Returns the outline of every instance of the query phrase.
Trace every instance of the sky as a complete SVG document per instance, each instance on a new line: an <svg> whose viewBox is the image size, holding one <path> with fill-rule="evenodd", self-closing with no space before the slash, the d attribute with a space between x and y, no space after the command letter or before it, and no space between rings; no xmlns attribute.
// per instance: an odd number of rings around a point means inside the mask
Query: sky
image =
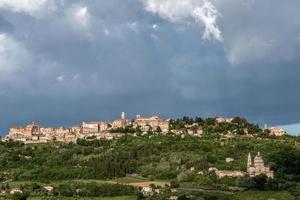
<svg viewBox="0 0 300 200"><path fill-rule="evenodd" d="M225 116L243 116L254 123L276 126L288 125L295 134L300 133L300 108L299 104L300 90L300 21L300 0L117 0L101 1L89 0L0 0L0 134L5 134L11 126L21 126L34 121L44 126L67 126L91 120L107 120L119 118L120 112L125 111L129 119L138 114L145 116L158 115L165 118L175 118L187 115L204 117Z"/></svg>

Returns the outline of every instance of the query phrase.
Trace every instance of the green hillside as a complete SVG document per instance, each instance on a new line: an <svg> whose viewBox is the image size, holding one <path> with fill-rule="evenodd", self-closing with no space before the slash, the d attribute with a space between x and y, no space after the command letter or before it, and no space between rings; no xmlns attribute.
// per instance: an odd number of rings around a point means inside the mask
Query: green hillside
<svg viewBox="0 0 300 200"><path fill-rule="evenodd" d="M118 140L78 140L77 144L50 143L46 144L30 144L26 145L16 142L1 142L0 147L0 166L2 186L3 191L14 187L23 188L27 195L38 198L47 195L58 197L84 197L109 196L136 195L139 184L129 184L143 182L160 181L159 187L164 187L165 184L178 188L176 195L190 195L190 198L211 198L209 193L224 194L211 197L218 199L224 198L239 199L241 195L246 195L248 199L254 199L254 194L260 195L256 199L264 198L264 194L268 195L274 191L283 191L282 195L290 195L292 199L300 194L299 186L300 178L300 138L292 136L274 137L269 137L264 134L248 136L244 134L226 135L220 127L206 125L206 133L201 137L166 135L158 135L154 133L135 137L129 134ZM275 179L268 180L264 177L251 178L247 177L241 178L228 178L218 179L213 172L207 171L211 166L224 170L238 170L246 172L247 155L250 151L254 155L260 151L264 160L275 172ZM42 189L46 185L54 186L54 190L50 195ZM166 186L164 194L171 195L170 189ZM253 190L249 193L241 193L237 191ZM286 197L275 196L276 198L270 197L270 199L281 199ZM232 162L226 162L225 158L233 158ZM157 195L156 199L168 197ZM270 191L265 193L257 191Z"/></svg>

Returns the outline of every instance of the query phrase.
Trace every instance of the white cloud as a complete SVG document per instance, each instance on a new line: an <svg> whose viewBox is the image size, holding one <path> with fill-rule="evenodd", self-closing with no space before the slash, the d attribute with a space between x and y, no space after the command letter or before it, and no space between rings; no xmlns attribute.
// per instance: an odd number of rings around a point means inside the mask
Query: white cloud
<svg viewBox="0 0 300 200"><path fill-rule="evenodd" d="M84 26L86 26L88 24L89 20L89 15L87 7L80 7L76 10L75 11L74 15L76 19L78 22L79 23Z"/></svg>
<svg viewBox="0 0 300 200"><path fill-rule="evenodd" d="M29 53L25 47L20 43L18 42L12 37L6 34L0 34L0 71L5 71L7 72L22 68L22 66L23 66L31 62L31 57Z"/></svg>
<svg viewBox="0 0 300 200"><path fill-rule="evenodd" d="M59 82L63 82L64 80L64 75L61 75L59 76L55 79Z"/></svg>
<svg viewBox="0 0 300 200"><path fill-rule="evenodd" d="M78 24L81 28L85 28L89 27L90 23L91 17L88 10L88 7L80 5L74 4L76 5L71 6L66 12L67 17L70 23L76 28L78 28Z"/></svg>
<svg viewBox="0 0 300 200"><path fill-rule="evenodd" d="M34 15L42 9L45 8L46 4L47 4L48 0L0 0L0 8L4 9L8 9L13 11L14 12L22 12L27 14Z"/></svg>
<svg viewBox="0 0 300 200"><path fill-rule="evenodd" d="M198 7L194 10L192 14L197 22L199 23L203 23L205 27L205 30L203 36L204 39L213 39L213 38L218 40L221 41L222 39L221 31L219 29L216 22L219 14L215 7L211 2L205 1L202 7Z"/></svg>
<svg viewBox="0 0 300 200"><path fill-rule="evenodd" d="M211 40L216 39L214 40L222 41L222 36L217 24L217 19L220 14L215 7L210 1L206 0L145 0L146 5L145 9L149 12L157 14L163 18L168 20L172 22L188 22L192 21L198 24L204 28L203 39L207 40Z"/></svg>

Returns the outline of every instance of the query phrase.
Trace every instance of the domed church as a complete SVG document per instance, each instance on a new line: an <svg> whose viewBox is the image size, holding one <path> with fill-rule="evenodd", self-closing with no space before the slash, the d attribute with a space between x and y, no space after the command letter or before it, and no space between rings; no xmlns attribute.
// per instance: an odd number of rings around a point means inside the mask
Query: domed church
<svg viewBox="0 0 300 200"><path fill-rule="evenodd" d="M268 178L273 178L274 176L274 172L270 170L269 166L265 165L264 164L263 158L261 156L259 152L258 153L255 157L252 163L252 160L250 152L248 155L247 170L247 171L250 177L252 177L257 176L261 174L265 174Z"/></svg>

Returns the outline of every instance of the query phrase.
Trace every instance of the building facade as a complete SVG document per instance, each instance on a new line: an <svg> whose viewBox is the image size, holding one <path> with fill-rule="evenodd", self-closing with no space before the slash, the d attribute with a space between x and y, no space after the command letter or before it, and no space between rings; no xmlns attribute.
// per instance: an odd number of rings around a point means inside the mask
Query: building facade
<svg viewBox="0 0 300 200"><path fill-rule="evenodd" d="M91 134L94 133L98 133L99 131L99 125L96 123L92 123L94 122L89 123L83 122L82 125L82 134L85 135Z"/></svg>
<svg viewBox="0 0 300 200"><path fill-rule="evenodd" d="M150 127L155 130L159 127L160 128L162 132L168 132L169 130L169 119L161 119L161 118L157 116L153 116L148 118L143 118L139 115L137 115L135 121L134 120L134 125L135 127L139 127L143 130L147 130L148 128L146 127Z"/></svg>
<svg viewBox="0 0 300 200"><path fill-rule="evenodd" d="M218 117L214 120L216 120L216 122L221 123L231 123L232 122L234 118L226 118L222 117Z"/></svg>
<svg viewBox="0 0 300 200"><path fill-rule="evenodd" d="M255 156L253 162L252 160L250 152L248 155L247 167L247 171L250 177L252 177L257 176L261 174L265 174L268 178L274 178L274 172L270 170L269 166L265 165L264 162L264 161L259 152L257 152L259 153Z"/></svg>
<svg viewBox="0 0 300 200"><path fill-rule="evenodd" d="M241 171L237 171L223 170L218 170L217 168L213 167L209 168L210 173L211 172L214 172L218 178L231 177L241 177L245 176L245 173Z"/></svg>
<svg viewBox="0 0 300 200"><path fill-rule="evenodd" d="M125 112L122 112L121 114L121 118L117 120L114 120L111 125L113 129L114 128L125 128L127 126L131 125L131 124L130 120L126 119Z"/></svg>
<svg viewBox="0 0 300 200"><path fill-rule="evenodd" d="M40 127L33 122L32 123L28 125L25 127L17 127L11 128L8 135L10 138L14 138L14 140L21 141L31 140L33 135L35 135L39 133L39 131Z"/></svg>
<svg viewBox="0 0 300 200"><path fill-rule="evenodd" d="M270 136L282 136L286 134L286 131L285 133L284 129L277 127L270 127L272 128L267 128L268 132Z"/></svg>

